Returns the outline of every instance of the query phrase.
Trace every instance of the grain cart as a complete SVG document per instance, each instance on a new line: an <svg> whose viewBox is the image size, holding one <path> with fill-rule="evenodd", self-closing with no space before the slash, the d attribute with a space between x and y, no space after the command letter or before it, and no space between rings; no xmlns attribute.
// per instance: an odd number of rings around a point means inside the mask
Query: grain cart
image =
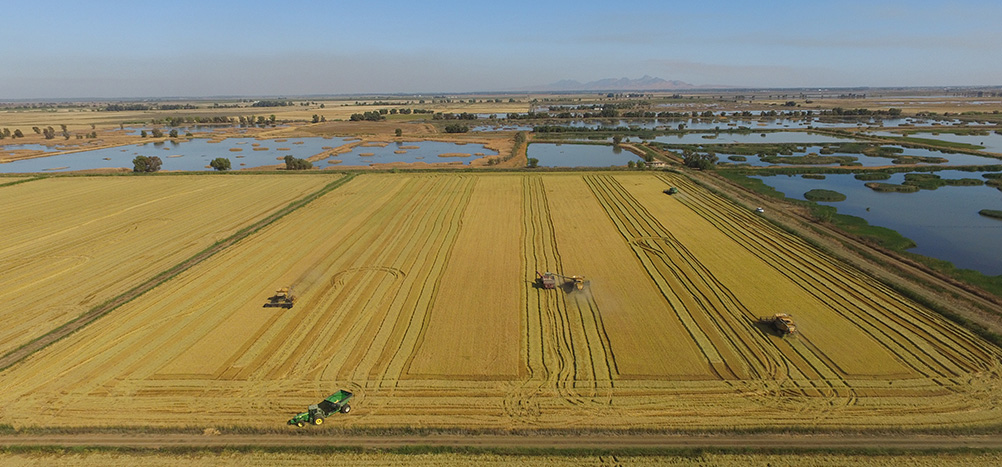
<svg viewBox="0 0 1002 467"><path fill-rule="evenodd" d="M348 402L352 397L353 393L344 390L340 390L318 403L309 406L307 412L300 413L288 421L288 425L295 425L302 427L307 424L321 425L327 417L331 416L339 412L345 414L349 413L351 408Z"/></svg>
<svg viewBox="0 0 1002 467"><path fill-rule="evenodd" d="M560 277L566 280L565 284L569 284L573 286L572 292L575 289L579 291L583 290L585 286L590 285L590 281L586 280L585 277L576 275L568 276L563 275L559 274L555 274L555 276Z"/></svg>

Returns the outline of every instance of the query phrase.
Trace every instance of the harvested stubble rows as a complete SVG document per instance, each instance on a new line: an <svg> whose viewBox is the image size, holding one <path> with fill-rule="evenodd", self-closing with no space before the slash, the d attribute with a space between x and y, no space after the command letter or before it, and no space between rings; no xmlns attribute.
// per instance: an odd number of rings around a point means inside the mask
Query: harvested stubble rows
<svg viewBox="0 0 1002 467"><path fill-rule="evenodd" d="M364 174L2 374L0 423L76 425L224 425L279 426L294 412L341 387L356 392L353 415L338 417L337 424L361 426L563 427L900 426L985 424L999 421L999 350L759 218L679 176L642 174ZM533 281L537 269L587 276L592 284L583 292L535 289ZM794 313L802 334L783 340L754 320L776 312ZM292 310L262 307L275 288L293 284L301 298ZM660 193L669 185L683 191L672 198Z"/></svg>
<svg viewBox="0 0 1002 467"><path fill-rule="evenodd" d="M906 465L912 467L997 467L1002 460L1002 456L996 453L928 454L883 454L877 455L855 454L737 454L715 453L670 455L626 455L622 454L588 455L575 453L571 455L530 455L479 453L432 453L410 454L379 452L274 452L266 450L243 450L201 451L188 453L108 452L66 449L21 453L0 453L0 463L7 465L32 466L67 465L112 467L169 466L270 465L376 467L404 465L411 467L477 466L530 467L544 465L550 467L575 467L583 465L672 466L732 466L765 465L779 467L840 467L848 465L859 467L882 467Z"/></svg>
<svg viewBox="0 0 1002 467"><path fill-rule="evenodd" d="M126 291L308 193L315 191L334 178L292 179L278 176L224 177L191 176L187 177L129 177L57 178L34 181L0 188L0 231L4 232L4 241L0 248L0 301L6 305L0 312L4 325L0 331L0 356Z"/></svg>

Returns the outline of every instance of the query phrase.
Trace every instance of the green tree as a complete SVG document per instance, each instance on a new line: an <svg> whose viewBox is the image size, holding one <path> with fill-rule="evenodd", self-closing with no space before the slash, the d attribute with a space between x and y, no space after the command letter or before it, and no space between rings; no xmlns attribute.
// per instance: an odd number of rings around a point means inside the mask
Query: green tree
<svg viewBox="0 0 1002 467"><path fill-rule="evenodd" d="M613 143L615 146L619 146L622 143L623 137L622 135L614 135L613 138Z"/></svg>
<svg viewBox="0 0 1002 467"><path fill-rule="evenodd" d="M539 160L536 158L528 158L527 163L528 161L527 167L532 168L536 168L538 165Z"/></svg>
<svg viewBox="0 0 1002 467"><path fill-rule="evenodd" d="M15 138L18 138L23 137L23 134L21 130L19 129L15 129L14 134L13 134Z"/></svg>
<svg viewBox="0 0 1002 467"><path fill-rule="evenodd" d="M159 171L161 167L162 163L161 159L156 156L151 156L149 157L140 155L133 159L134 167L134 172L139 173L150 173Z"/></svg>
<svg viewBox="0 0 1002 467"><path fill-rule="evenodd" d="M158 128L153 128L151 131L153 137L155 138L159 138L164 136L163 131Z"/></svg>
<svg viewBox="0 0 1002 467"><path fill-rule="evenodd" d="M177 138L178 136L178 132L176 128L175 129L171 129L169 133L170 138Z"/></svg>
<svg viewBox="0 0 1002 467"><path fill-rule="evenodd" d="M633 169L636 165L635 161L631 160L630 159L627 163L627 167L630 169Z"/></svg>
<svg viewBox="0 0 1002 467"><path fill-rule="evenodd" d="M286 170L306 170L312 168L312 163L304 159L295 158L291 155L287 155L283 158L286 164Z"/></svg>
<svg viewBox="0 0 1002 467"><path fill-rule="evenodd" d="M210 162L210 166L217 171L223 171L231 169L231 161L227 158L219 157L214 159Z"/></svg>
<svg viewBox="0 0 1002 467"><path fill-rule="evenodd" d="M685 150L683 154L683 164L688 167L700 170L707 170L713 168L718 159L716 155L711 152L703 154L689 150Z"/></svg>
<svg viewBox="0 0 1002 467"><path fill-rule="evenodd" d="M312 123L318 123L320 118L319 115L315 114L312 117Z"/></svg>
<svg viewBox="0 0 1002 467"><path fill-rule="evenodd" d="M269 117L269 121L272 125L275 124L276 120L276 116L273 114L272 113Z"/></svg>
<svg viewBox="0 0 1002 467"><path fill-rule="evenodd" d="M397 137L401 137L402 135L402 129L398 128L396 128L395 131L395 136Z"/></svg>
<svg viewBox="0 0 1002 467"><path fill-rule="evenodd" d="M140 138L145 138L147 137L147 133L146 130L141 130L140 136L142 137Z"/></svg>

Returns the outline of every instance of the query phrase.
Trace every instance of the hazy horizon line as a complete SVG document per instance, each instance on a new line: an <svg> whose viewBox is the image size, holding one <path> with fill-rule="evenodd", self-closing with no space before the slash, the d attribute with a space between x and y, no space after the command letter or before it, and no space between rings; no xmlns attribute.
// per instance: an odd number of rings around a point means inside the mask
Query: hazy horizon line
<svg viewBox="0 0 1002 467"><path fill-rule="evenodd" d="M346 98L357 97L361 98L390 97L440 97L482 95L521 95L588 94L637 92L648 93L704 93L725 91L729 92L808 91L815 92L861 90L940 90L963 89L1002 89L1002 85L967 85L885 86L834 86L765 87L706 85L676 89L615 89L519 90L441 91L411 92L375 92L341 93L273 94L194 95L156 96L95 96L61 97L0 98L0 103L63 102L126 101L200 100L227 99L225 100L266 99Z"/></svg>

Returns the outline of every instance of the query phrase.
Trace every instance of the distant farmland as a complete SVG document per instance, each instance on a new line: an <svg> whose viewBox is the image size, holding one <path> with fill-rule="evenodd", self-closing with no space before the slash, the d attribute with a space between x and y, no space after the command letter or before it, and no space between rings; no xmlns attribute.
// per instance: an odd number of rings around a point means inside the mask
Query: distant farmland
<svg viewBox="0 0 1002 467"><path fill-rule="evenodd" d="M856 270L683 177L673 173L451 174L363 174L3 372L0 423L18 426L224 426L281 427L290 416L341 387L356 392L352 414L336 417L337 425L495 428L898 427L983 425L999 420L1000 350ZM65 277L33 285L30 293L53 297L53 308L123 282L135 272L167 267L222 234L331 181L332 177L209 177L81 178L35 181L0 188L0 194L26 206L39 199L117 199L138 197L131 181L140 180L171 196L200 191L228 208L213 215L202 199L163 205L165 214L140 216L161 239L140 254L120 254L103 274L73 275L74 262L5 267L4 291L45 274ZM100 226L133 203L109 209L66 209L31 218L30 231L60 233L75 226ZM4 341L9 348L66 320L26 301L19 311L38 313L34 327ZM536 270L586 276L586 290L536 288ZM128 222L88 236L87 245L128 245L135 226ZM801 332L785 339L757 319L780 312L793 314ZM293 309L264 307L276 288L292 285L299 298ZM14 238L43 238L11 222ZM671 185L681 190L674 197L661 193ZM68 258L88 255L82 245Z"/></svg>

